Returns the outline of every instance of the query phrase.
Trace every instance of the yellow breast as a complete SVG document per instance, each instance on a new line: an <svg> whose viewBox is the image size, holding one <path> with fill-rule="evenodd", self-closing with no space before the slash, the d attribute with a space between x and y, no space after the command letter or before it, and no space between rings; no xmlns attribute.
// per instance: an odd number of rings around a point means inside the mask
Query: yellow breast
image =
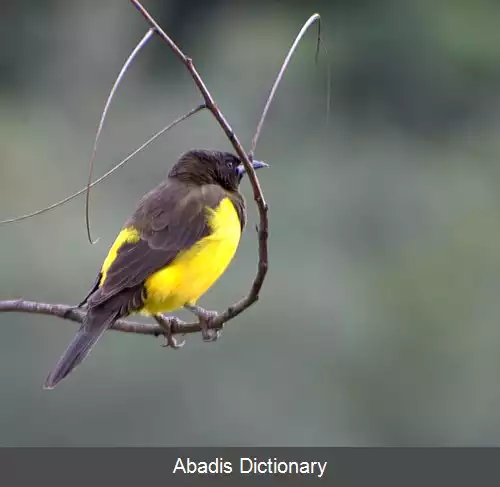
<svg viewBox="0 0 500 487"><path fill-rule="evenodd" d="M233 258L238 246L241 235L241 225L236 211L230 199L226 198L214 209L207 208L209 226L212 231L210 235L200 240L191 248L182 252L166 267L151 275L145 282L147 297L142 313L151 314L168 312L188 304L194 304L215 282L223 273Z"/></svg>

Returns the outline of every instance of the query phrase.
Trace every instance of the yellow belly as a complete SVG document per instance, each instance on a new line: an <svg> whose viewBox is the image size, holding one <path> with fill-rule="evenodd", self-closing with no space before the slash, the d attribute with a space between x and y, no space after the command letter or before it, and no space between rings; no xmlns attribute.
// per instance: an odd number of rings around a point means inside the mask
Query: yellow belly
<svg viewBox="0 0 500 487"><path fill-rule="evenodd" d="M209 213L209 224L213 232L198 242L191 248L181 253L166 267L151 275L145 282L147 297L141 312L145 314L153 314L169 312L188 304L194 304L215 282L223 273L233 258L238 246L241 235L241 225L236 211L231 201L226 197L215 210L207 209Z"/></svg>

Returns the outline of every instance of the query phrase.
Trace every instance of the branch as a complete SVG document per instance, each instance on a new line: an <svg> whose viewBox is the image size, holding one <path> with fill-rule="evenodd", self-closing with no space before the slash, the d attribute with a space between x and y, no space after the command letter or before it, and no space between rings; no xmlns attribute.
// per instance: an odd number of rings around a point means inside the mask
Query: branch
<svg viewBox="0 0 500 487"><path fill-rule="evenodd" d="M67 305L36 302L22 299L14 300L0 300L0 312L21 312L53 316L78 323L82 323L85 316L85 311L77 307ZM154 336L165 336L166 330L157 325L141 323L122 319L115 321L110 330L136 334ZM170 323L172 334L186 334L201 332L201 326L199 322L188 323L175 317L163 317ZM209 323L209 328L221 328L215 323Z"/></svg>
<svg viewBox="0 0 500 487"><path fill-rule="evenodd" d="M267 249L268 231L268 206L265 200L256 174L249 157L220 110L214 100L196 69L191 58L187 57L182 51L151 16L138 0L130 0L154 30L165 42L184 65L190 74L204 99L206 107L213 115L230 141L235 151L242 161L248 175L259 214L258 238L259 244L259 259L257 273L248 295L228 308L225 312L219 313L215 316L205 316L206 320L214 328L220 327L226 322L238 315L258 300L259 296L268 268L268 253Z"/></svg>
<svg viewBox="0 0 500 487"><path fill-rule="evenodd" d="M257 301L268 269L268 207L251 161L257 140L267 111L288 63L298 43L309 26L319 19L318 14L314 14L306 23L295 40L283 64L269 96L255 135L250 156L245 151L208 90L190 58L186 56L137 0L130 0L146 20L151 28L126 62L127 66L141 46L151 38L151 31L160 36L181 61L189 72L204 99L204 103L162 130L102 177L80 191L60 202L37 212L0 223L16 221L47 211L80 194L104 179L164 132L181 121L205 108L210 111L230 141L235 151L242 161L248 175L259 214L258 237L258 266L255 278L247 295L221 313L212 313L200 308L198 312L198 322L187 323L175 317L163 317L169 325L171 334L186 334L200 332L205 327L215 330L221 328L223 324L241 313ZM83 309L67 305L43 303L21 299L0 301L0 312L23 312L54 316L81 324L86 313ZM146 324L120 319L113 323L109 329L122 332L154 336L167 336L166 329L156 324ZM96 139L98 139L109 103L119 81L117 80L103 112ZM92 160L96 156L93 152Z"/></svg>

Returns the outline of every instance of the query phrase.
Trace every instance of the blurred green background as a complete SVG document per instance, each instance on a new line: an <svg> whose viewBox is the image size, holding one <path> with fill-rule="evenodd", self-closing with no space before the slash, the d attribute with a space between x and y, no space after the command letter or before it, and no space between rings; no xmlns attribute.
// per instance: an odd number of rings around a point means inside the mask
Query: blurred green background
<svg viewBox="0 0 500 487"><path fill-rule="evenodd" d="M273 166L259 176L270 206L270 268L260 302L228 325L221 341L205 345L197 334L178 352L161 348L159 339L107 333L85 363L54 392L41 391L43 380L74 334L76 325L53 318L24 314L0 314L0 445L500 445L500 162L500 2L488 0L431 0L212 1L147 1L145 5L194 62L236 133L248 148L266 97L283 57L303 22L315 11L320 12L332 71L331 123L326 125L326 58L314 65L315 31L308 33L291 64L266 121L256 155ZM27 0L3 6L0 26L0 220L41 208L81 188L85 182L96 127L106 96L125 58L148 27L128 1L76 2ZM92 192L92 231L101 238L96 246L87 244L83 197L40 217L0 228L0 299L23 297L46 302L76 303L87 293L112 240L140 197L159 182L179 154L192 147L231 148L209 113L203 113L172 130ZM200 97L183 66L158 38L146 47L123 82L111 108L95 164L99 176L170 121L200 103ZM250 204L250 222L234 264L199 304L221 310L247 292L256 270L256 214L248 181L242 187Z"/></svg>

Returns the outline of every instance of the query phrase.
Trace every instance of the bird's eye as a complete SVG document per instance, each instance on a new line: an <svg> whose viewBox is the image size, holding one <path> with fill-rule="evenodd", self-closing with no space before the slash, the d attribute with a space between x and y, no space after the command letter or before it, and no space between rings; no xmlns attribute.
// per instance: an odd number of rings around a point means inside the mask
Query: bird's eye
<svg viewBox="0 0 500 487"><path fill-rule="evenodd" d="M233 163L231 162L227 162L226 165L228 169L232 169L233 167Z"/></svg>

